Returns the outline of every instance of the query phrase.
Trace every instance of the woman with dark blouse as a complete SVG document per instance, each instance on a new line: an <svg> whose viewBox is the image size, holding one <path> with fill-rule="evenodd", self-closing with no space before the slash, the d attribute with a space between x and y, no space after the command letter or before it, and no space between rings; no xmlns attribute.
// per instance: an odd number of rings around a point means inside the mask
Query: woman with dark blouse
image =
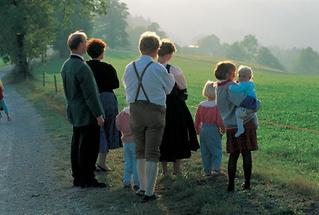
<svg viewBox="0 0 319 215"><path fill-rule="evenodd" d="M113 149L121 147L120 134L116 127L115 123L116 117L118 113L118 102L113 90L119 88L119 82L115 68L110 64L101 61L103 58L105 49L107 44L100 39L93 38L88 41L87 47L87 51L88 55L93 59L87 62L93 72L98 86L101 101L105 114L105 123L103 128L101 128L100 135L100 149L97 164L97 170L102 171L108 171L112 169L106 164L106 157L109 149Z"/></svg>

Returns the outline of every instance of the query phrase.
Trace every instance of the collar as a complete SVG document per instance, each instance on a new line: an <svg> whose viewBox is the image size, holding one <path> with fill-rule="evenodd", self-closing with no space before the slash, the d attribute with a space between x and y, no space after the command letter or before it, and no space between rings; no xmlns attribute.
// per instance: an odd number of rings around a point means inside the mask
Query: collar
<svg viewBox="0 0 319 215"><path fill-rule="evenodd" d="M215 100L208 100L201 102L201 104L200 105L204 107L215 107L217 104Z"/></svg>
<svg viewBox="0 0 319 215"><path fill-rule="evenodd" d="M142 60L150 61L154 61L154 60L151 56L147 55L141 55L140 58Z"/></svg>
<svg viewBox="0 0 319 215"><path fill-rule="evenodd" d="M229 83L233 81L227 80L223 80L218 82L217 81L217 86L224 86Z"/></svg>
<svg viewBox="0 0 319 215"><path fill-rule="evenodd" d="M73 58L78 58L82 60L83 62L84 60L83 56L73 53L72 52L70 57Z"/></svg>

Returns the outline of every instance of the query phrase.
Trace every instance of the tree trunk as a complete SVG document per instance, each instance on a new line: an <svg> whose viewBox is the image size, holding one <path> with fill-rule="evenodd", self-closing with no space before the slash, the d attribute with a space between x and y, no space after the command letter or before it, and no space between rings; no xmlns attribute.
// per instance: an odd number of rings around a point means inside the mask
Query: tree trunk
<svg viewBox="0 0 319 215"><path fill-rule="evenodd" d="M28 79L27 78L29 74L29 70L28 63L25 51L25 44L24 46L25 35L21 33L17 33L16 37L17 41L18 48L17 55L17 60L16 71L20 76L21 74L24 79Z"/></svg>

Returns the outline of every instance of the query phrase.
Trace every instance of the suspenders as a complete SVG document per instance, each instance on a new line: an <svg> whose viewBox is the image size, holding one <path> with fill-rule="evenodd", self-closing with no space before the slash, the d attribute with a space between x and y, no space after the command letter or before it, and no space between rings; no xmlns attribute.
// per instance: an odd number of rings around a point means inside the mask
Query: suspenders
<svg viewBox="0 0 319 215"><path fill-rule="evenodd" d="M134 61L133 64L134 70L138 80L138 84L137 91L135 98L135 103L138 99L138 98L141 88L146 98L147 102L151 102L150 101L147 95L144 87L142 83L142 80L146 71L148 68L153 62L154 61L152 61L148 63L144 69L141 74L141 77L138 73L138 71L136 67L136 63Z"/></svg>

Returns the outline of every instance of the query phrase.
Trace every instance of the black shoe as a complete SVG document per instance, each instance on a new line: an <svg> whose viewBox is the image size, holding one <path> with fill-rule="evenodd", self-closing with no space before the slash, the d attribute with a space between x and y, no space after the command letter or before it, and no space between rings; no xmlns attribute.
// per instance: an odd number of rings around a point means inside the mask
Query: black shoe
<svg viewBox="0 0 319 215"><path fill-rule="evenodd" d="M143 195L145 196L143 197L141 202L143 203L147 203L148 202L153 201L159 198L157 195L153 194L152 196Z"/></svg>
<svg viewBox="0 0 319 215"><path fill-rule="evenodd" d="M135 185L134 184L133 189L136 193L139 189L139 186L138 185Z"/></svg>
<svg viewBox="0 0 319 215"><path fill-rule="evenodd" d="M228 186L227 191L230 192L234 192L235 188L234 183L229 183Z"/></svg>
<svg viewBox="0 0 319 215"><path fill-rule="evenodd" d="M248 181L244 182L241 186L243 190L249 190L250 188L250 183L251 182Z"/></svg>
<svg viewBox="0 0 319 215"><path fill-rule="evenodd" d="M136 195L142 197L145 195L145 191L143 190L138 189L140 190L136 191Z"/></svg>
<svg viewBox="0 0 319 215"><path fill-rule="evenodd" d="M81 182L79 180L75 180L74 178L73 182L73 186L76 187L80 187L81 186Z"/></svg>
<svg viewBox="0 0 319 215"><path fill-rule="evenodd" d="M96 180L92 180L92 181L85 183L81 185L82 188L89 187L98 188L102 188L106 187L106 184L104 183L99 182Z"/></svg>

